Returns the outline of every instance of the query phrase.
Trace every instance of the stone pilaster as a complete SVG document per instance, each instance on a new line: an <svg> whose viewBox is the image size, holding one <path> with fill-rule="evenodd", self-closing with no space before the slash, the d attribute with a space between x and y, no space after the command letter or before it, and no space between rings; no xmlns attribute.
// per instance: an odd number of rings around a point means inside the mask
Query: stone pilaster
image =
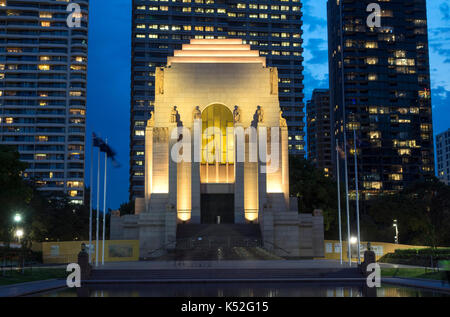
<svg viewBox="0 0 450 317"><path fill-rule="evenodd" d="M249 128L249 133L245 135L245 142L244 146L245 150L244 175L244 199L245 217L246 221L257 221L258 215L259 206L258 193L258 164L257 131Z"/></svg>
<svg viewBox="0 0 450 317"><path fill-rule="evenodd" d="M268 128L260 123L258 126L258 170L257 174L258 180L258 198L259 204L258 211L258 215L263 215L264 210L268 208L267 203L267 162L263 162L267 159L265 158L267 151L267 139L260 139L261 132L260 134L261 129L263 131L262 135L264 135L264 130ZM265 133L267 135L267 129ZM261 149L263 149L262 154Z"/></svg>
<svg viewBox="0 0 450 317"><path fill-rule="evenodd" d="M168 207L167 205L168 210L177 210L177 198L178 176L178 163L171 158L171 151L173 147L177 142L177 139L172 139L171 136L173 129L177 129L176 123L174 124L170 124L169 128L169 132L168 163L169 167L168 184L169 194Z"/></svg>
<svg viewBox="0 0 450 317"><path fill-rule="evenodd" d="M235 134L235 143L234 141L235 147L234 155L235 173L235 183L234 206L235 204L234 211L234 223L239 224L245 223L244 188L244 163L239 157L241 153L238 153L238 142L245 142L245 135L243 140L238 138L240 137ZM235 124L235 129L243 129L241 122ZM245 146L244 151L245 153Z"/></svg>
<svg viewBox="0 0 450 317"><path fill-rule="evenodd" d="M288 130L287 126L280 127L281 141L281 152L280 156L281 156L282 179L282 187L286 203L287 210L290 210L290 201L289 178L289 165L288 142Z"/></svg>
<svg viewBox="0 0 450 317"><path fill-rule="evenodd" d="M202 125L201 120L197 120L199 121L194 121L193 128L191 132L192 137L191 148L192 146L191 155L191 218L190 223L196 224L200 224L201 220L201 198L200 175L201 151L201 133Z"/></svg>
<svg viewBox="0 0 450 317"><path fill-rule="evenodd" d="M151 120L149 120L145 132L145 194L144 192L145 197L144 210L136 210L136 213L145 212L149 212L149 209L152 189L152 185L153 163L153 126Z"/></svg>

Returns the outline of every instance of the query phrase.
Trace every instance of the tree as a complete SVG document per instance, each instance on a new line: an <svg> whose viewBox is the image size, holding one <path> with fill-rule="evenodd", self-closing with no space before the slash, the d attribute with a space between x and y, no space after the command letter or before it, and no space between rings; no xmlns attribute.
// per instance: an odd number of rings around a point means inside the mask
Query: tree
<svg viewBox="0 0 450 317"><path fill-rule="evenodd" d="M33 195L32 187L21 177L27 167L27 163L21 162L19 158L21 158L16 148L10 146L0 145L0 241L2 240L8 242L11 237L11 232L12 218L15 213L20 212L30 201Z"/></svg>
<svg viewBox="0 0 450 317"><path fill-rule="evenodd" d="M385 242L393 242L394 238L393 221L395 218L398 223L400 243L416 245L422 245L434 247L439 246L450 246L450 187L440 182L435 178L431 178L415 183L398 193L391 195L381 195L374 199L367 202L367 213L361 220L361 229L362 235L367 240Z"/></svg>
<svg viewBox="0 0 450 317"><path fill-rule="evenodd" d="M125 215L134 214L135 204L135 202L133 201L129 201L131 202L122 203L119 208L120 214L121 216Z"/></svg>
<svg viewBox="0 0 450 317"><path fill-rule="evenodd" d="M30 225L30 233L35 241L62 241L87 240L89 235L89 210L88 206L74 204L70 203L69 198L65 195L61 197L50 199L37 193L30 204L29 212L32 216L32 221Z"/></svg>
<svg viewBox="0 0 450 317"><path fill-rule="evenodd" d="M319 209L323 210L325 231L326 236L337 236L338 217L337 185L332 178L325 176L324 172L316 167L309 161L299 157L292 156L290 159L290 195L298 198L299 213L312 213L315 209Z"/></svg>
<svg viewBox="0 0 450 317"><path fill-rule="evenodd" d="M27 167L27 163L21 162L19 154L15 148L7 146L0 145L0 241L10 242L12 235L13 222L12 218L15 213L20 213L23 218L21 225L25 233L24 240L31 241L63 240L88 239L89 215L89 205L77 205L70 203L69 199L66 194L62 194L57 198L53 193L51 198L47 197L45 194L23 179L23 174Z"/></svg>

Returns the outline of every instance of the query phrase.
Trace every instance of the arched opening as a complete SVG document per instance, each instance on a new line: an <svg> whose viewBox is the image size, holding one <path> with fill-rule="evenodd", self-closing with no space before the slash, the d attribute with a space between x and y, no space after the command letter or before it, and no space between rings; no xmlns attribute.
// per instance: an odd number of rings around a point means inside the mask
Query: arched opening
<svg viewBox="0 0 450 317"><path fill-rule="evenodd" d="M214 104L207 107L202 113L202 151L201 174L201 183L208 184L227 184L234 183L234 125L232 112L225 106L221 104Z"/></svg>
<svg viewBox="0 0 450 317"><path fill-rule="evenodd" d="M202 161L200 165L201 191L201 223L209 224L214 223L234 223L234 192L230 188L235 181L234 170L234 122L232 113L224 104L214 104L207 107L202 113Z"/></svg>

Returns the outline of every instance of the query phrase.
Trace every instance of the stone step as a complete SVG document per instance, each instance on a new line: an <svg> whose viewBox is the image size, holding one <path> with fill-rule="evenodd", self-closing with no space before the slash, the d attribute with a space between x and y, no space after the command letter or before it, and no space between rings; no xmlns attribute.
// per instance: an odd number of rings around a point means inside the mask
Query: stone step
<svg viewBox="0 0 450 317"><path fill-rule="evenodd" d="M249 280L253 279L257 280L264 279L279 279L284 280L288 279L311 278L332 278L336 279L355 278L361 278L362 276L357 268L340 268L334 269L328 268L306 269L224 269L206 268L198 268L186 269L182 268L174 269L152 270L94 270L90 279L98 281L107 280L200 280L212 280L216 279L231 280L235 280L244 279Z"/></svg>
<svg viewBox="0 0 450 317"><path fill-rule="evenodd" d="M222 224L218 225L190 224L179 224L177 227L177 238L180 239L188 238L207 237L239 237L256 238L260 238L261 236L259 225L255 224Z"/></svg>

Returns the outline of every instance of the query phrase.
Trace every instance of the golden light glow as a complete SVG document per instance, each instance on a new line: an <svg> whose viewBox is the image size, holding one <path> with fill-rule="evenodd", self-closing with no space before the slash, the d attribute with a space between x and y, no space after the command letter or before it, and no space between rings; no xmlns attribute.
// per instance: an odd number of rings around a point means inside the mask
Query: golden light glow
<svg viewBox="0 0 450 317"><path fill-rule="evenodd" d="M179 57L190 57L205 56L228 57L241 57L245 56L250 57L259 57L259 55L258 51L250 51L228 50L192 50L188 51L180 50L176 50L178 51L174 51L174 56Z"/></svg>
<svg viewBox="0 0 450 317"><path fill-rule="evenodd" d="M201 45L208 44L238 44L238 45L242 44L242 40L240 39L191 39L190 43L193 44L203 44Z"/></svg>
<svg viewBox="0 0 450 317"><path fill-rule="evenodd" d="M250 222L252 222L257 221L258 217L258 213L256 212L252 212L246 211L245 214L245 219Z"/></svg>
<svg viewBox="0 0 450 317"><path fill-rule="evenodd" d="M174 63L231 63L261 63L266 68L266 61L264 57L214 57L204 56L202 57L168 57L167 65L170 66Z"/></svg>
<svg viewBox="0 0 450 317"><path fill-rule="evenodd" d="M265 57L260 57L258 51L251 50L250 46L242 44L242 39L192 39L189 44L182 45L182 50L175 51L173 57L168 57L167 61L167 65L170 66L174 63L251 63L262 64L265 68L266 64L266 60Z"/></svg>
<svg viewBox="0 0 450 317"><path fill-rule="evenodd" d="M282 190L281 184L278 183L274 181L268 181L267 184L267 193L283 193L283 188Z"/></svg>
<svg viewBox="0 0 450 317"><path fill-rule="evenodd" d="M250 45L246 44L233 45L227 44L228 45L208 44L184 44L182 45L182 49L183 51L192 50L235 50L246 51L251 49Z"/></svg>
<svg viewBox="0 0 450 317"><path fill-rule="evenodd" d="M189 211L178 211L177 215L179 220L183 222L186 222L190 220L191 218L191 212Z"/></svg>
<svg viewBox="0 0 450 317"><path fill-rule="evenodd" d="M210 165L216 163L216 156L219 157L219 163L223 164L227 163L234 164L234 136L227 136L227 128L231 128L234 126L232 113L226 106L219 104L208 106L202 113L202 164L206 164L207 161ZM215 133L214 129L220 129L220 135Z"/></svg>
<svg viewBox="0 0 450 317"><path fill-rule="evenodd" d="M168 187L168 182L166 181L165 183L160 181L158 182L154 182L152 186L152 193L157 194L166 194L169 192Z"/></svg>

